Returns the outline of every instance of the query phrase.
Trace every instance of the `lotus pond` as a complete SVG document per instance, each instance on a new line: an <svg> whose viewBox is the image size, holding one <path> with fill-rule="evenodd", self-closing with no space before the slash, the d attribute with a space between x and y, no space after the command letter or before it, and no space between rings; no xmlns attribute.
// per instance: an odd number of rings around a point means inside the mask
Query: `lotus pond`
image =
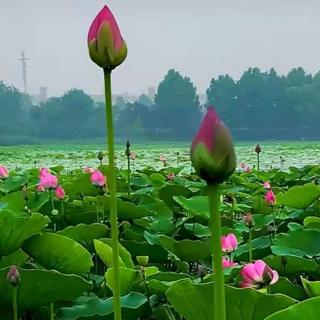
<svg viewBox="0 0 320 320"><path fill-rule="evenodd" d="M16 289L19 318L28 320L51 319L113 319L112 300L114 285L110 227L110 199L108 189L92 184L92 172L85 167L98 169L108 178L108 166L105 158L100 162L96 156L102 146L34 147L1 147L0 164L9 168L9 177L0 181L0 319L12 319L12 292ZM228 181L220 186L223 242L226 290L227 318L231 320L276 320L299 319L318 320L320 315L320 185L319 147L317 143L270 143L262 145L261 172L255 171L256 157L253 144L241 144L236 147L238 162L247 164L239 168ZM130 160L131 168L130 187L128 183L127 159L124 154L124 147L119 146L117 154L117 196L120 249L119 253L122 318L128 320L204 320L211 319L214 312L212 250L209 222L210 217L206 183L191 171L187 146L136 146L136 160ZM47 166L65 191L62 195L50 189L39 189L39 169ZM20 277L14 287L6 277L12 265L16 266ZM266 195L271 189L275 196L274 201L269 201ZM160 155L166 156L166 161L159 161ZM262 273L258 264L263 266Z"/></svg>

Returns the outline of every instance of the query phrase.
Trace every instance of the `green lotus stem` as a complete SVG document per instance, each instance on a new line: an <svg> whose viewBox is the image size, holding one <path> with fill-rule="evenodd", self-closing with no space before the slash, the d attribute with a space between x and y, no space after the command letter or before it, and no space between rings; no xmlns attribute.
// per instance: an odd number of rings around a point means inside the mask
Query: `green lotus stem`
<svg viewBox="0 0 320 320"><path fill-rule="evenodd" d="M128 173L128 197L130 200L131 196L131 175L130 160L130 155L131 154L127 155L127 159Z"/></svg>
<svg viewBox="0 0 320 320"><path fill-rule="evenodd" d="M110 213L111 231L114 274L114 290L113 294L114 298L113 300L114 318L116 320L122 320L121 313L120 286L119 256L118 237L117 210L116 187L116 182L114 152L114 132L113 125L112 106L111 83L111 70L107 69L104 69L105 91L106 112L107 138L108 147L109 169L109 174L110 202Z"/></svg>
<svg viewBox="0 0 320 320"><path fill-rule="evenodd" d="M18 320L18 312L17 295L17 286L13 286L12 289L13 289L12 294L12 299L13 315L13 320Z"/></svg>
<svg viewBox="0 0 320 320"><path fill-rule="evenodd" d="M257 169L258 175L259 177L260 167L260 156L258 152L257 155Z"/></svg>
<svg viewBox="0 0 320 320"><path fill-rule="evenodd" d="M252 227L249 227L249 238L248 242L249 254L249 262L252 262L253 258L252 260Z"/></svg>
<svg viewBox="0 0 320 320"><path fill-rule="evenodd" d="M213 319L220 320L226 320L225 298L224 277L222 265L222 259L221 236L221 219L219 209L219 193L217 184L208 184L208 193L210 209L211 219L211 231L213 247L213 254L214 276L214 315Z"/></svg>
<svg viewBox="0 0 320 320"><path fill-rule="evenodd" d="M54 320L54 304L52 303L50 303L50 320Z"/></svg>
<svg viewBox="0 0 320 320"><path fill-rule="evenodd" d="M61 210L62 214L63 228L67 227L66 226L65 213L64 207L64 203L62 199L61 201Z"/></svg>

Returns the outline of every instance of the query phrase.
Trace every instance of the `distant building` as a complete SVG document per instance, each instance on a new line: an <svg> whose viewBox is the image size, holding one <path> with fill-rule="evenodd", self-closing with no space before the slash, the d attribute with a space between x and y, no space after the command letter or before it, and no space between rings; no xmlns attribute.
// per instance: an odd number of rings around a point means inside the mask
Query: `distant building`
<svg viewBox="0 0 320 320"><path fill-rule="evenodd" d="M112 95L112 100L115 105L119 100L121 100L125 102L125 103L137 101L137 96L129 94L130 93L124 93L122 94L118 94ZM96 104L97 103L103 103L105 102L105 98L104 94L91 94L90 96Z"/></svg>

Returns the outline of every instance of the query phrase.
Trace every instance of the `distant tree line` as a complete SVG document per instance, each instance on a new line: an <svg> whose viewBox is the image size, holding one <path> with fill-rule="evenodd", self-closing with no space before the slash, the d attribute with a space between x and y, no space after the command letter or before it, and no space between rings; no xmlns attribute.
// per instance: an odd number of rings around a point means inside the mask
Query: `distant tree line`
<svg viewBox="0 0 320 320"><path fill-rule="evenodd" d="M257 68L248 68L238 81L227 75L222 75L217 78L213 78L206 92L206 102L201 106L196 89L190 78L182 76L177 70L170 70L159 84L154 101L142 94L134 103L126 103L119 98L114 106L116 133L118 138L158 140L189 140L196 130L206 107L212 105L216 107L220 116L231 129L234 137L239 140L290 139L320 139L319 123L320 119L320 72L314 75L308 74L300 67L291 70L286 77L278 75L274 69L264 72ZM0 144L33 143L55 140L77 140L101 137L105 136L105 112L103 103L95 103L89 95L78 89L72 89L60 97L54 97L38 105L33 105L29 96L0 82Z"/></svg>

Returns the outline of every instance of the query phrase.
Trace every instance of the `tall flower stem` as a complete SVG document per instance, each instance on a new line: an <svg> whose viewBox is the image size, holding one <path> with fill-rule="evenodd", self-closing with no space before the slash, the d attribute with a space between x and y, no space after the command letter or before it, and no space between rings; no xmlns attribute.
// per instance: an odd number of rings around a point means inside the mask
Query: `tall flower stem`
<svg viewBox="0 0 320 320"><path fill-rule="evenodd" d="M225 298L224 277L222 263L221 233L221 219L219 209L219 193L217 184L208 184L208 193L210 209L211 219L211 231L213 247L214 280L214 319L226 320Z"/></svg>
<svg viewBox="0 0 320 320"><path fill-rule="evenodd" d="M50 303L50 320L54 320L54 304L52 303Z"/></svg>
<svg viewBox="0 0 320 320"><path fill-rule="evenodd" d="M249 262L252 262L252 227L249 227L249 238L248 242L249 252Z"/></svg>
<svg viewBox="0 0 320 320"><path fill-rule="evenodd" d="M13 286L12 289L13 290L12 293L12 300L13 316L13 320L18 320L18 313L17 296L17 286Z"/></svg>
<svg viewBox="0 0 320 320"><path fill-rule="evenodd" d="M257 171L259 177L260 169L260 155L261 154L257 153Z"/></svg>
<svg viewBox="0 0 320 320"><path fill-rule="evenodd" d="M131 175L130 160L130 155L128 155L127 158L128 175L128 197L130 200L131 196Z"/></svg>
<svg viewBox="0 0 320 320"><path fill-rule="evenodd" d="M118 233L117 210L116 187L115 163L114 156L114 130L113 125L112 106L111 83L111 70L107 69L104 69L105 93L106 111L107 139L108 147L109 169L109 177L110 199L110 207L111 215L110 213L111 231L114 274L114 291L113 293L114 297L113 301L114 317L115 320L121 320L121 311L120 288L120 281L119 260Z"/></svg>

